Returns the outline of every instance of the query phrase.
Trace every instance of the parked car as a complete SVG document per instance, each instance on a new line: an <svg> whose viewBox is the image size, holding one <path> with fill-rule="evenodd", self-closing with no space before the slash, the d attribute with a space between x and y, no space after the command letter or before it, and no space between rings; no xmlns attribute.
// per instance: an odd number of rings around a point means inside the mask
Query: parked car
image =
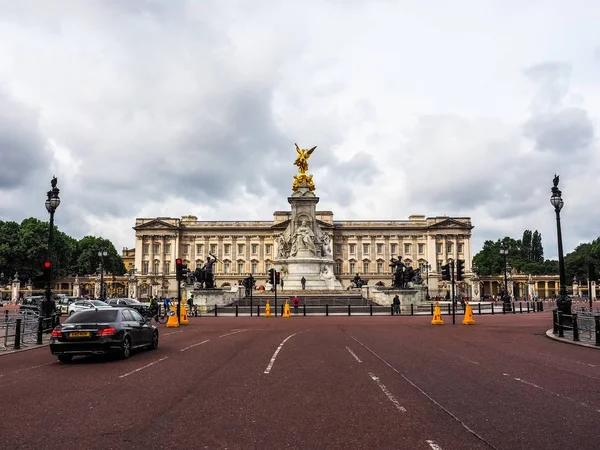
<svg viewBox="0 0 600 450"><path fill-rule="evenodd" d="M41 312L42 303L46 296L31 296L24 298L19 308L20 313L31 314L40 314ZM56 309L59 299L58 295L52 295L52 298L55 302L55 307Z"/></svg>
<svg viewBox="0 0 600 450"><path fill-rule="evenodd" d="M72 303L68 306L68 314L70 315L74 314L78 312L92 309L96 309L111 308L108 304L102 301L98 300L80 300Z"/></svg>
<svg viewBox="0 0 600 450"><path fill-rule="evenodd" d="M135 299L127 298L110 298L112 299L107 299L106 303L114 307L129 307L136 310L143 315L149 308L149 306Z"/></svg>
<svg viewBox="0 0 600 450"><path fill-rule="evenodd" d="M132 350L140 348L157 349L159 336L158 329L133 309L108 307L108 308L85 310L72 315L54 329L51 336L50 347L51 353L57 357L62 362L70 362L75 355L87 355L117 353L124 359L129 357Z"/></svg>
<svg viewBox="0 0 600 450"><path fill-rule="evenodd" d="M68 309L69 305L77 301L83 301L84 299L80 297L61 297L58 301L56 305L57 312L62 315L63 314L68 314Z"/></svg>

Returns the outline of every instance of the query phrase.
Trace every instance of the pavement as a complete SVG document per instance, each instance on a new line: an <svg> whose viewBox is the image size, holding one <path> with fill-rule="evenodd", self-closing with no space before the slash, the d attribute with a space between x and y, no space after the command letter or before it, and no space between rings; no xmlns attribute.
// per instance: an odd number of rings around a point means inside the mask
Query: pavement
<svg viewBox="0 0 600 450"><path fill-rule="evenodd" d="M536 314L475 316L476 326L451 325L431 326L429 317L294 317L290 318L210 317L192 318L188 326L168 329L162 326L159 350L139 352L126 360L81 357L68 364L59 363L46 347L0 357L0 435L4 448L25 449L68 447L84 449L336 449L359 448L390 449L598 449L600 409L600 353L587 348L557 343L545 337L552 312Z"/></svg>

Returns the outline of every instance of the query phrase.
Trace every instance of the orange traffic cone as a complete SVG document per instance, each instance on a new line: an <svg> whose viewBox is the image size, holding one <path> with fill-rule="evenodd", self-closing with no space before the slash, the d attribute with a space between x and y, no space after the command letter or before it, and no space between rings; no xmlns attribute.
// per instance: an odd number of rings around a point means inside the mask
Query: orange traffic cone
<svg viewBox="0 0 600 450"><path fill-rule="evenodd" d="M189 324L189 322L187 314L187 309L186 304L182 302L180 306L180 325L185 325Z"/></svg>
<svg viewBox="0 0 600 450"><path fill-rule="evenodd" d="M266 303L264 317L271 317L271 310L269 301L267 298Z"/></svg>
<svg viewBox="0 0 600 450"><path fill-rule="evenodd" d="M291 317L291 313L290 308L288 301L289 300L286 300L284 308L284 312L282 316L282 317L287 318Z"/></svg>
<svg viewBox="0 0 600 450"><path fill-rule="evenodd" d="M168 320L166 326L167 327L179 327L179 322L177 318L177 314L176 307L173 305L168 313Z"/></svg>
<svg viewBox="0 0 600 450"><path fill-rule="evenodd" d="M466 301L466 306L464 318L462 322L463 325L472 325L476 324L474 319L471 305L467 302Z"/></svg>
<svg viewBox="0 0 600 450"><path fill-rule="evenodd" d="M432 325L443 325L444 323L441 317L441 310L439 304L440 303L436 301L436 305L435 305L433 318L431 322Z"/></svg>

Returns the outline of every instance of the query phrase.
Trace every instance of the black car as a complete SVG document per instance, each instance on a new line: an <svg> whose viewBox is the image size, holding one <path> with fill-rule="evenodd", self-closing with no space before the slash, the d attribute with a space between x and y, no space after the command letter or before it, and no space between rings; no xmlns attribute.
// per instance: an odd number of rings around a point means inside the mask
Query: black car
<svg viewBox="0 0 600 450"><path fill-rule="evenodd" d="M129 357L132 349L142 348L157 349L159 334L158 329L134 310L129 308L99 309L82 311L72 315L53 330L50 345L51 353L57 356L61 362L69 362L75 355L92 355L117 353L124 359Z"/></svg>
<svg viewBox="0 0 600 450"><path fill-rule="evenodd" d="M149 307L145 304L142 303L135 299L127 298L111 298L104 301L111 306L116 307L128 307L134 309L143 315L148 311Z"/></svg>

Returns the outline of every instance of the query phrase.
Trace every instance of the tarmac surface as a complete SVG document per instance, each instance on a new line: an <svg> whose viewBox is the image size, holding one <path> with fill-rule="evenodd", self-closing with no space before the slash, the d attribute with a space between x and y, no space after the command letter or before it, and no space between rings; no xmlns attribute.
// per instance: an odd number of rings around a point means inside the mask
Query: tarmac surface
<svg viewBox="0 0 600 450"><path fill-rule="evenodd" d="M474 326L453 325L446 316L444 326L430 326L431 317L299 317L285 318L215 317L192 318L188 326L168 329L161 325L159 350L138 352L126 360L81 357L68 364L59 363L46 347L0 356L0 436L3 448L150 449L437 449L597 449L600 445L600 351L549 340L544 334L551 325L551 312L528 315L475 316Z"/></svg>

